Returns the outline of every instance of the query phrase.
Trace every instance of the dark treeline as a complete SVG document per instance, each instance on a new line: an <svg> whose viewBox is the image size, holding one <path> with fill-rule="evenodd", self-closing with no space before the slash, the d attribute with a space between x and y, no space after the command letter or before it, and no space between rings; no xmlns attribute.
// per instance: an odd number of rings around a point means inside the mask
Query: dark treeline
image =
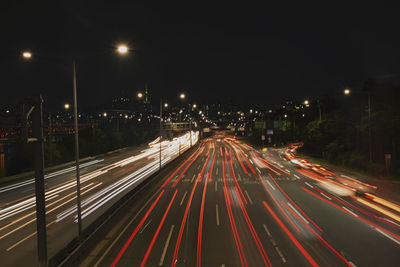
<svg viewBox="0 0 400 267"><path fill-rule="evenodd" d="M132 146L144 143L155 138L159 131L151 131L152 127L157 127L158 123L155 121L150 123L144 120L140 123L129 120L118 122L116 120L103 124L96 128L87 128L79 131L80 158L84 158L89 156L93 156L128 146ZM45 152L45 167L51 166L75 160L74 134L65 135L47 136L44 146ZM13 143L11 152L8 156L5 176L13 175L27 171L33 170L33 147L31 144Z"/></svg>
<svg viewBox="0 0 400 267"><path fill-rule="evenodd" d="M304 145L299 152L315 157L322 158L332 163L360 170L378 176L388 175L400 177L400 97L400 86L382 83L378 83L372 79L368 79L360 89L352 89L350 95L344 95L342 90L335 95L327 95L311 101L310 106L304 113L304 117L299 113L289 113L287 119L290 123L284 124L284 126L274 130L274 143L279 144L295 141L303 141ZM390 170L387 174L385 156L390 154ZM259 143L261 132L256 130L252 139ZM321 120L319 115L318 100L321 108Z"/></svg>

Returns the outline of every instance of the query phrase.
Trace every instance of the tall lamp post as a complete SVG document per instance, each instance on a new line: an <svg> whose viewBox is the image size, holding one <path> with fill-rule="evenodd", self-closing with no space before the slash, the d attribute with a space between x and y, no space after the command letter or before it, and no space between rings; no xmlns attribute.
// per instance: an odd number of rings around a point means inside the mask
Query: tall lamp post
<svg viewBox="0 0 400 267"><path fill-rule="evenodd" d="M322 119L322 115L320 101L321 100L317 99L317 104L319 116L319 121L323 120ZM309 107L310 103L310 101L308 100L306 100L302 103L307 107Z"/></svg>
<svg viewBox="0 0 400 267"><path fill-rule="evenodd" d="M191 112L189 113L190 117L189 125L190 141L190 149L192 146L192 119ZM186 99L186 95L185 93L181 93L179 96L179 97L181 100L185 100ZM198 107L195 104L192 106L193 108ZM190 112L190 109L189 110Z"/></svg>
<svg viewBox="0 0 400 267"><path fill-rule="evenodd" d="M74 58L72 63L73 79L73 88L74 122L74 127L75 159L76 174L77 192L77 209L78 229L79 239L83 238L82 237L82 233L81 212L81 204L80 183L79 160L79 142L78 123L78 119L77 96L77 86L76 63ZM117 48L117 53L122 55L127 54L129 50L126 45L119 45ZM33 56L30 51L22 51L22 57L27 60L31 59ZM64 106L65 109L69 109L69 104Z"/></svg>
<svg viewBox="0 0 400 267"><path fill-rule="evenodd" d="M369 91L364 92L362 91L358 91L358 93L362 93L367 94L368 104L368 136L369 142L368 140L369 146L369 162L372 163L372 143L371 124L371 95ZM347 88L342 92L346 95L350 95L351 94L351 90Z"/></svg>

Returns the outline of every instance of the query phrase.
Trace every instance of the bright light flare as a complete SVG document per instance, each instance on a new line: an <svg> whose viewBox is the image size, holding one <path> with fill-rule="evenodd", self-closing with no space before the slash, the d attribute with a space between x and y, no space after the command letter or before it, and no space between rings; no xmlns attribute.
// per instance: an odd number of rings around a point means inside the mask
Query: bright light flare
<svg viewBox="0 0 400 267"><path fill-rule="evenodd" d="M122 44L117 47L117 52L120 54L126 54L128 51L128 47L125 45Z"/></svg>
<svg viewBox="0 0 400 267"><path fill-rule="evenodd" d="M26 59L30 59L32 57L32 53L28 51L25 51L22 53L22 57Z"/></svg>

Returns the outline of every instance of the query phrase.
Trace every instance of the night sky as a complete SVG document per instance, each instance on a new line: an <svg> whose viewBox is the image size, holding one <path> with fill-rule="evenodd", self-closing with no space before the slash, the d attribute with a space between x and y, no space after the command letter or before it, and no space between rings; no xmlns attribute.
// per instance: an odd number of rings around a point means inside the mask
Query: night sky
<svg viewBox="0 0 400 267"><path fill-rule="evenodd" d="M78 77L78 96L80 104L85 107L102 103L120 95L131 95L143 87L146 79L149 84L152 100L157 102L160 96L172 102L180 91L187 92L194 102L231 102L241 104L273 104L288 100L300 100L338 91L347 86L358 88L366 78L373 77L385 80L399 80L400 68L400 57L399 10L390 5L342 4L335 2L308 5L285 2L280 5L273 4L255 5L242 0L240 4L215 4L189 1L178 4L138 4L116 1L54 1L50 2L32 1L3 5L0 14L1 49L0 54L1 91L0 104L11 104L22 98L38 92L43 92L47 107L60 108L64 102L72 102L72 59L76 58ZM122 57L115 53L115 46L122 42L127 44L131 49L129 56ZM24 50L30 50L35 56L28 62L22 60L20 54Z"/></svg>

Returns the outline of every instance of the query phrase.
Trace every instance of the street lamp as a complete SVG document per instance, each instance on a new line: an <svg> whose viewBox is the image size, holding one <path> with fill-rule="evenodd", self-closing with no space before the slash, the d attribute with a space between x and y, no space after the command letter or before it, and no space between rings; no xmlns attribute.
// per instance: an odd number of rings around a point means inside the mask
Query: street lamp
<svg viewBox="0 0 400 267"><path fill-rule="evenodd" d="M168 103L164 103L164 108L167 108L168 107Z"/></svg>
<svg viewBox="0 0 400 267"><path fill-rule="evenodd" d="M123 54L122 55L127 53L129 49L128 48L126 45L122 44L117 47L117 51L119 54Z"/></svg>
<svg viewBox="0 0 400 267"><path fill-rule="evenodd" d="M179 98L183 100L184 99L186 98L186 95L183 93L182 92L179 96Z"/></svg>
<svg viewBox="0 0 400 267"><path fill-rule="evenodd" d="M22 53L22 57L26 59L30 59L32 57L32 53L28 51L25 51Z"/></svg>
<svg viewBox="0 0 400 267"><path fill-rule="evenodd" d="M140 99L144 98L143 97L143 93L139 92L138 91L137 97Z"/></svg>
<svg viewBox="0 0 400 267"><path fill-rule="evenodd" d="M79 161L79 145L78 126L78 122L77 99L77 92L76 65L75 58L72 62L72 71L73 77L72 75L73 85L73 101L74 115L75 149L75 155L76 177L76 183L77 205L77 215L78 229L79 239L83 238L82 237L82 233L81 212L81 201L80 184ZM121 54L126 54L128 51L128 47L124 45L117 46L117 52ZM29 51L22 51L22 57L27 60L32 59L32 53ZM69 109L70 105L68 103L63 105L65 109ZM47 259L47 256L44 257Z"/></svg>
<svg viewBox="0 0 400 267"><path fill-rule="evenodd" d="M362 93L367 94L368 100L368 129L369 147L369 162L372 163L372 144L371 125L371 95L369 91L364 92L362 91L358 91L358 93ZM351 90L347 88L342 92L346 95L350 95L351 91Z"/></svg>
<svg viewBox="0 0 400 267"><path fill-rule="evenodd" d="M309 105L309 100L305 100L304 103L305 105Z"/></svg>

